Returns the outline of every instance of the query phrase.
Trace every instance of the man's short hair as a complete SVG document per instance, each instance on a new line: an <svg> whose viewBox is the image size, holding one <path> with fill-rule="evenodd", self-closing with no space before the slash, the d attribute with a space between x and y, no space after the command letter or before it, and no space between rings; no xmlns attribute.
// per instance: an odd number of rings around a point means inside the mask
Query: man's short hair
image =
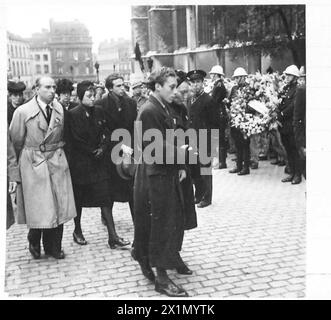
<svg viewBox="0 0 331 320"><path fill-rule="evenodd" d="M70 79L63 78L65 79L59 79L56 83L57 87L56 92L58 95L62 93L67 93L67 92L71 93L73 90L74 89L72 81L68 80Z"/></svg>
<svg viewBox="0 0 331 320"><path fill-rule="evenodd" d="M153 91L155 91L155 84L159 83L162 87L166 81L168 77L172 77L176 78L176 74L174 69L166 67L163 67L159 70L155 71L149 76L148 80L148 87Z"/></svg>
<svg viewBox="0 0 331 320"><path fill-rule="evenodd" d="M118 79L122 79L124 82L124 78L121 75L117 73L114 73L110 75L106 78L105 83L105 87L109 90L113 88L113 81L117 80Z"/></svg>

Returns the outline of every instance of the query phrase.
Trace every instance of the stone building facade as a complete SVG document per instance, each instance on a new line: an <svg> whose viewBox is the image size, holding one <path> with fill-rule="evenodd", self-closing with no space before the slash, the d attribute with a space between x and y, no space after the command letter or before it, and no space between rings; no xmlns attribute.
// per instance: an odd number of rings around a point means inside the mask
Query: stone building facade
<svg viewBox="0 0 331 320"><path fill-rule="evenodd" d="M29 42L21 37L10 32L7 32L7 78L16 81L23 81L27 87L31 86L33 81L32 76L32 59Z"/></svg>
<svg viewBox="0 0 331 320"><path fill-rule="evenodd" d="M76 82L89 79L90 80L95 80L95 76L93 67L92 50L92 39L89 34L89 32L85 25L76 20L67 22L56 22L50 19L50 24L49 41L48 45L50 52L50 56L52 76L56 79L61 78L68 78Z"/></svg>
<svg viewBox="0 0 331 320"><path fill-rule="evenodd" d="M295 63L289 50L283 48L282 54L277 58L262 54L257 55L251 47L242 48L238 46L233 47L226 45L228 38L225 21L220 21L218 14L213 14L218 10L222 10L222 6L189 5L187 6L132 6L131 13L132 49L138 43L142 54L145 70L151 72L148 61L152 59L152 69L164 66L169 66L187 71L198 68L209 71L213 65L219 64L223 66L226 76L231 76L235 68L239 66L245 67L249 73L254 73L259 70L265 73L267 68L271 66L274 70L283 71L287 65ZM141 73L139 64L132 58L132 68L134 73ZM303 40L298 44L305 57L305 41ZM277 19L271 23L278 29L281 23Z"/></svg>
<svg viewBox="0 0 331 320"><path fill-rule="evenodd" d="M119 39L116 40L113 39L101 42L98 49L97 60L99 64L99 77L100 81L104 82L105 78L110 74L115 72L121 74L125 81L129 81L131 70L131 63L130 59L132 52L131 43L129 40Z"/></svg>

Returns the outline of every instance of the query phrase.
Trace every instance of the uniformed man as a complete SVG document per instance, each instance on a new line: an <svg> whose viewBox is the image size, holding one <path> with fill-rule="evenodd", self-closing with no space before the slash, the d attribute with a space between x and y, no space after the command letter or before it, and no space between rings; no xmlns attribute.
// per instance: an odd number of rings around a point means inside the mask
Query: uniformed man
<svg viewBox="0 0 331 320"><path fill-rule="evenodd" d="M245 138L241 130L235 127L231 127L231 135L234 140L237 154L236 163L236 167L228 171L231 173L236 173L239 175L246 175L250 173L249 167L250 163L250 138ZM235 87L232 87L229 99L230 106L232 101L238 93L238 90L246 85L246 78L248 74L244 68L238 67L234 72L233 77L236 83Z"/></svg>
<svg viewBox="0 0 331 320"><path fill-rule="evenodd" d="M18 107L23 104L24 99L23 98L23 92L26 88L26 86L24 82L20 82L8 81L7 88L8 92L7 113L7 118L8 124L9 126L13 116L13 114L17 107Z"/></svg>
<svg viewBox="0 0 331 320"><path fill-rule="evenodd" d="M188 110L189 114L190 128L195 129L199 138L199 129L207 129L207 142L198 140L198 144L197 148L201 151L202 144L207 144L207 157L211 157L214 150L212 150L212 142L211 129L218 129L220 121L219 108L216 102L211 96L204 92L203 81L207 73L202 70L193 70L187 73L187 77L190 81L192 92L192 96L188 103ZM199 162L192 174L195 187L195 201L200 209L201 208L209 206L212 202L212 171L211 160L207 163L201 163L201 157L199 157ZM204 171L202 175L202 170Z"/></svg>
<svg viewBox="0 0 331 320"><path fill-rule="evenodd" d="M300 75L299 70L295 65L289 65L284 72L286 76L286 81L287 83L282 92L279 94L282 99L280 104L277 110L277 117L281 125L279 128L281 139L286 151L288 160L288 165L290 170L290 174L281 181L284 182L290 182L293 184L299 184L301 181L301 175L302 173L299 153L295 141L293 125L293 116L294 104L297 91L297 82Z"/></svg>
<svg viewBox="0 0 331 320"><path fill-rule="evenodd" d="M227 154L227 149L226 145L225 132L227 124L227 114L224 101L223 101L227 96L227 91L224 84L224 73L223 69L220 65L216 65L211 68L210 72L211 79L213 83L213 87L211 95L218 104L219 108L220 119L219 130L219 148L218 152L219 162L218 168L220 169L227 168L226 160Z"/></svg>

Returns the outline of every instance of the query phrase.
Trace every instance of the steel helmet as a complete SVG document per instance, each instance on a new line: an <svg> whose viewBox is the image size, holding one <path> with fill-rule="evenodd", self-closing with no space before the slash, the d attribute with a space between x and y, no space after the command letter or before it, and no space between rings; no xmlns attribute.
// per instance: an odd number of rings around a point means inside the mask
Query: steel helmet
<svg viewBox="0 0 331 320"><path fill-rule="evenodd" d="M296 67L298 66L292 65L291 65L287 67L284 72L285 74L292 75L298 77L300 77L300 73L298 68Z"/></svg>
<svg viewBox="0 0 331 320"><path fill-rule="evenodd" d="M218 65L214 65L216 66L213 66L209 73L212 74L219 74L224 76L224 72L222 66Z"/></svg>
<svg viewBox="0 0 331 320"><path fill-rule="evenodd" d="M248 76L248 75L245 69L241 67L239 67L235 69L232 77L235 77Z"/></svg>
<svg viewBox="0 0 331 320"><path fill-rule="evenodd" d="M300 77L305 77L306 75L305 71L305 67L303 66L301 66L299 71Z"/></svg>

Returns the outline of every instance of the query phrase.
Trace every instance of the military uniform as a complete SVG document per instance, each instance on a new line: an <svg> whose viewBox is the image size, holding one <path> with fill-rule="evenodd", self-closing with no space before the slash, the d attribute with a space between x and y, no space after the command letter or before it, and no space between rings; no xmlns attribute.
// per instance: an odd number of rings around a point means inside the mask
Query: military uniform
<svg viewBox="0 0 331 320"><path fill-rule="evenodd" d="M297 147L295 141L293 126L293 117L294 103L297 91L297 82L293 82L288 85L286 85L280 95L282 99L277 111L278 119L281 124L279 130L281 137L281 139L287 154L289 168L291 173L290 175L293 177L301 177L301 170L300 159Z"/></svg>
<svg viewBox="0 0 331 320"><path fill-rule="evenodd" d="M207 143L206 148L208 157L210 157L215 150L212 150L212 142L211 129L219 129L220 120L219 107L214 99L209 95L202 90L199 95L191 98L188 102L189 126L195 130L196 130L198 143L197 148L201 151L205 141L199 141L199 129L207 129ZM195 187L195 193L196 203L203 201L209 204L212 202L212 173L211 160L207 163L201 163L201 159L199 157L199 162L192 172L192 175ZM206 74L197 69L186 74L188 78L193 79L197 77L203 78ZM201 168L205 171L203 175L201 173Z"/></svg>

